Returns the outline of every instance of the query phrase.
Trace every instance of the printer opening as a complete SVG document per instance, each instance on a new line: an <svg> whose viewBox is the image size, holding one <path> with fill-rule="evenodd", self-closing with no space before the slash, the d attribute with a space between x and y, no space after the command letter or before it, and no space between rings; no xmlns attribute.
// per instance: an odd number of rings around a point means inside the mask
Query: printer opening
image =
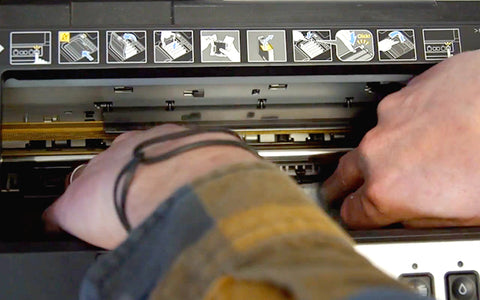
<svg viewBox="0 0 480 300"><path fill-rule="evenodd" d="M90 77L84 79L80 73L64 74L60 77L53 72L12 72L4 74L2 82L3 113L2 140L1 197L5 208L0 211L0 241L59 241L73 239L65 234L49 234L44 231L41 216L44 209L63 193L67 175L76 167L107 148L116 136L129 130L144 129L163 123L174 123L187 126L214 127L225 127L235 131L264 158L277 164L280 169L295 179L311 197L323 205L318 196L318 187L334 170L340 156L357 146L364 134L376 124L376 106L384 96L402 88L413 75L397 73L348 75L334 74L290 74L288 69L260 73L256 76L245 76L226 69L211 71L211 76L196 76L195 69L184 69L180 74L147 72L130 77L110 71L89 72ZM338 219L338 210L328 208L329 213Z"/></svg>

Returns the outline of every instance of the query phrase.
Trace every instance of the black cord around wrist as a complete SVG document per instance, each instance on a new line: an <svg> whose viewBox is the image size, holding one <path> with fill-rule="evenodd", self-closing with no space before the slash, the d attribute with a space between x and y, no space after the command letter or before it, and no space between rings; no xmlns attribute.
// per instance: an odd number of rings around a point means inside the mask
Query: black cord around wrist
<svg viewBox="0 0 480 300"><path fill-rule="evenodd" d="M114 203L116 212L121 223L127 232L130 232L132 228L130 223L126 214L126 200L130 186L133 180L136 171L139 165L143 164L148 165L164 161L176 156L196 149L214 146L228 146L240 148L250 152L259 157L257 152L240 140L234 140L216 139L200 141L180 146L168 152L156 156L148 157L145 153L146 148L150 146L195 135L206 133L226 133L239 138L237 134L229 130L223 129L197 129L195 130L187 130L150 139L141 143L134 149L132 158L122 169L116 179L114 186Z"/></svg>

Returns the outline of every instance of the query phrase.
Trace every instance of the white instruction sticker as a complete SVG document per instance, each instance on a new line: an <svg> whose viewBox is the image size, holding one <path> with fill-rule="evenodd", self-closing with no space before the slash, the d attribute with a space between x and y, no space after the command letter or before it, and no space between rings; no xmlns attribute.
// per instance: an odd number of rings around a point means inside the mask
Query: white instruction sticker
<svg viewBox="0 0 480 300"><path fill-rule="evenodd" d="M201 39L200 43L201 47L201 63L224 63L239 62L241 61L240 46L240 32L237 30L203 30L201 33Z"/></svg>
<svg viewBox="0 0 480 300"><path fill-rule="evenodd" d="M442 60L450 57L454 55L462 52L461 48L460 31L458 28L453 28L449 29L423 29L424 47L425 60Z"/></svg>
<svg viewBox="0 0 480 300"><path fill-rule="evenodd" d="M147 63L147 48L146 31L107 31L107 63Z"/></svg>
<svg viewBox="0 0 480 300"><path fill-rule="evenodd" d="M51 64L51 32L47 31L39 31L37 32L11 32L10 37L10 64L15 65L32 65Z"/></svg>
<svg viewBox="0 0 480 300"><path fill-rule="evenodd" d="M368 30L354 29L349 30L339 30L336 34L336 48L337 56L341 61L348 62L365 62L370 61L374 58L375 54L374 50L373 37L372 33Z"/></svg>
<svg viewBox="0 0 480 300"><path fill-rule="evenodd" d="M190 30L174 31L165 30L154 31L154 63L194 63L193 31Z"/></svg>
<svg viewBox="0 0 480 300"><path fill-rule="evenodd" d="M248 62L287 62L286 43L285 30L247 30L247 37Z"/></svg>
<svg viewBox="0 0 480 300"><path fill-rule="evenodd" d="M60 31L58 41L58 60L60 64L99 64L99 31Z"/></svg>
<svg viewBox="0 0 480 300"><path fill-rule="evenodd" d="M415 38L415 34L413 29L378 29L377 32L378 47L379 61L415 61L417 58L416 53Z"/></svg>
<svg viewBox="0 0 480 300"><path fill-rule="evenodd" d="M332 44L335 44L331 37L331 30L293 30L292 33L293 37L294 59L295 62L330 62L333 60L332 49Z"/></svg>

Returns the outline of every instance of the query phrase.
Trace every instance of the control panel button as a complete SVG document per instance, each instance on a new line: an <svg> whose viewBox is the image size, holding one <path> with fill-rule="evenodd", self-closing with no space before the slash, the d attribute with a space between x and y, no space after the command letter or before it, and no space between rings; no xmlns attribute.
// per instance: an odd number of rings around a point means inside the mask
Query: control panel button
<svg viewBox="0 0 480 300"><path fill-rule="evenodd" d="M421 274L404 274L400 275L399 280L405 283L415 290L418 295L422 296L429 297L434 295L433 290L433 276L428 273L423 273Z"/></svg>
<svg viewBox="0 0 480 300"><path fill-rule="evenodd" d="M447 273L446 277L448 292L447 290L449 300L479 300L478 289L478 275L473 272L463 272L461 273Z"/></svg>

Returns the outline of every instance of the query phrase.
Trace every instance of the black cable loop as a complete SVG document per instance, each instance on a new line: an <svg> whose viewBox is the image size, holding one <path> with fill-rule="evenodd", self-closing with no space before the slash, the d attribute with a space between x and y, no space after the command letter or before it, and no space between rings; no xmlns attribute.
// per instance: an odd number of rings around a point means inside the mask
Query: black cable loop
<svg viewBox="0 0 480 300"><path fill-rule="evenodd" d="M204 140L206 141L201 141L181 146L173 150L158 156L150 157L144 157L143 163L148 165L160 162L168 159L183 153L199 148L207 147L212 146L232 146L241 148L253 153L257 156L259 155L248 146L242 142L238 141L228 140Z"/></svg>
<svg viewBox="0 0 480 300"><path fill-rule="evenodd" d="M131 226L126 215L125 204L126 206L126 198L130 184L133 178L133 174L140 163L139 159L133 158L128 164L124 166L124 167L118 175L114 184L114 204L117 215L120 221L127 232L131 232ZM121 193L119 198L118 190L123 178L128 175L127 179L129 181L128 185L123 184Z"/></svg>
<svg viewBox="0 0 480 300"><path fill-rule="evenodd" d="M116 179L114 186L114 203L116 212L122 225L128 233L131 231L131 225L126 214L126 202L129 189L134 177L135 172L140 164L144 164L148 165L164 161L173 157L195 149L213 146L228 146L237 147L248 151L258 157L258 153L240 140L228 140L218 139L201 141L185 145L178 147L168 152L150 158L146 157L142 150L149 146L167 141L173 140L198 134L218 132L223 133L227 133L239 137L236 133L226 129L201 129L199 130L191 130L183 131L151 139L143 142L135 148L132 160L124 166ZM119 189L121 185L121 190L119 195Z"/></svg>
<svg viewBox="0 0 480 300"><path fill-rule="evenodd" d="M139 144L135 148L133 152L133 156L139 158L140 160L144 160L144 154L143 150L148 147L157 144L186 137L195 135L199 134L210 133L225 133L233 136L241 140L242 140L240 136L236 133L228 129L222 128L207 128L205 129L194 129L177 132L150 139Z"/></svg>

